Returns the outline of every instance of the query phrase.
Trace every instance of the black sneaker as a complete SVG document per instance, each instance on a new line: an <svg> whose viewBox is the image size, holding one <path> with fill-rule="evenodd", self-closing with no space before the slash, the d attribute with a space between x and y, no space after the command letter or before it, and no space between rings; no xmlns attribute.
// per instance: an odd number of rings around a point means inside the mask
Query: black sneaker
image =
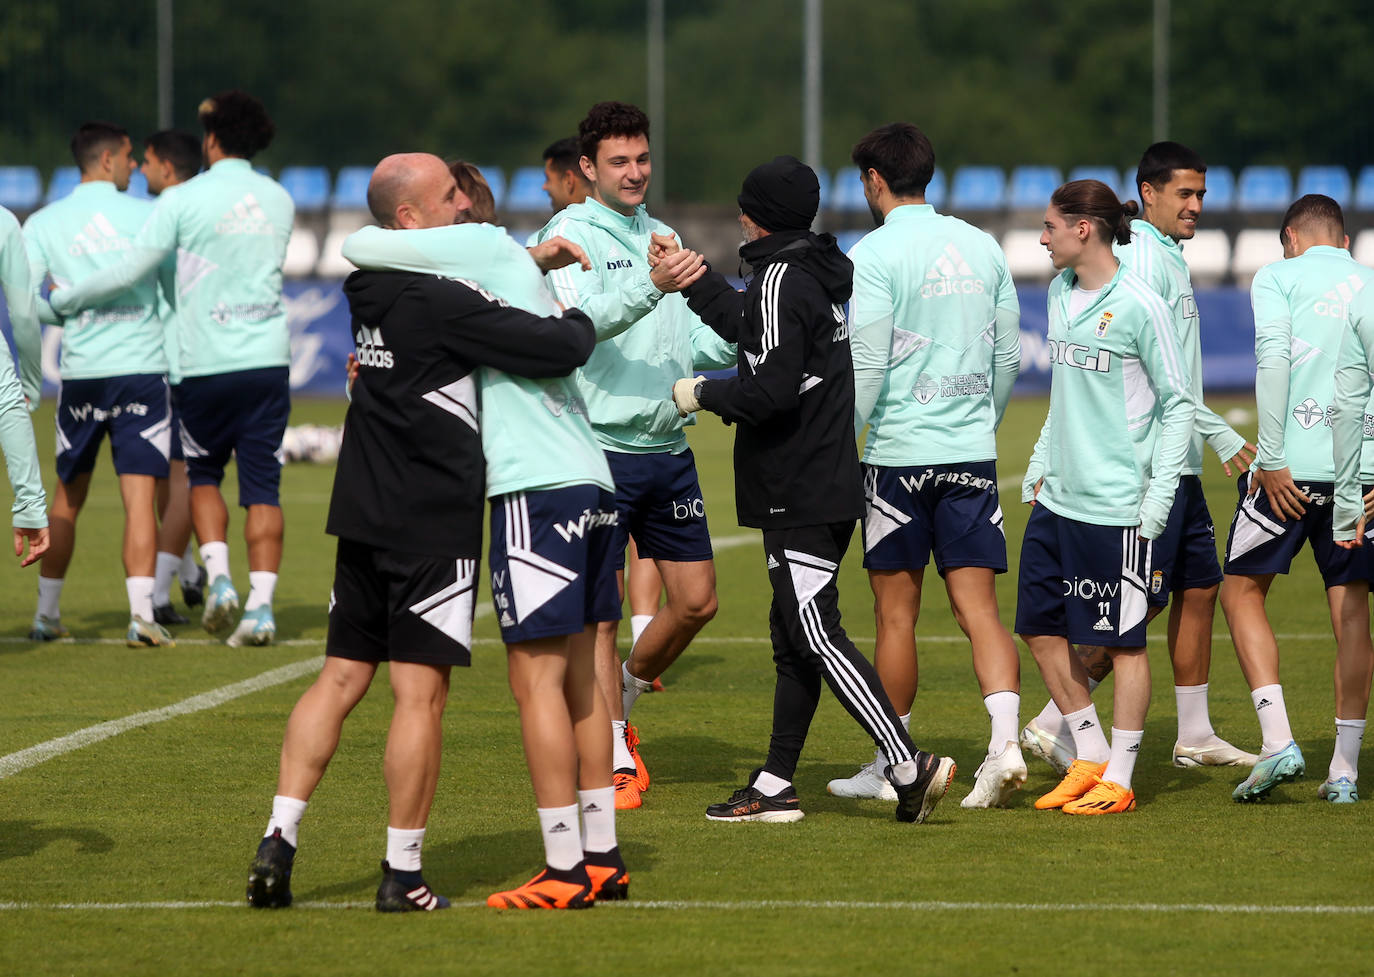
<svg viewBox="0 0 1374 977"><path fill-rule="evenodd" d="M435 894L424 881L419 871L410 872L393 870L385 859L381 864L383 879L378 888L376 898L376 909L380 912L399 912L430 911L450 908L450 901L446 898Z"/></svg>
<svg viewBox="0 0 1374 977"><path fill-rule="evenodd" d="M735 791L726 802L709 805L705 815L709 820L739 822L754 821L783 823L799 821L804 817L795 789L791 785L774 796L767 796L753 786L747 786ZM750 777L751 784L758 772Z"/></svg>
<svg viewBox="0 0 1374 977"><path fill-rule="evenodd" d="M204 566L197 565L197 575L194 581L181 581L180 587L184 604L188 607L200 606L203 602L203 594L207 581L207 572Z"/></svg>
<svg viewBox="0 0 1374 977"><path fill-rule="evenodd" d="M296 849L282 839L280 827L269 836L262 839L251 867L246 894L249 905L255 908L284 908L291 905L292 897L289 884Z"/></svg>
<svg viewBox="0 0 1374 977"><path fill-rule="evenodd" d="M189 619L177 612L170 603L163 605L155 606L153 610L154 620L157 624L165 626L172 625L181 625L189 623Z"/></svg>
<svg viewBox="0 0 1374 977"><path fill-rule="evenodd" d="M591 884L594 900L598 902L626 899L628 894L629 874L618 847L603 853L584 853L584 862Z"/></svg>
<svg viewBox="0 0 1374 977"><path fill-rule="evenodd" d="M916 780L907 785L899 785L892 778L892 766L885 768L885 774L896 790L898 797L895 816L898 821L909 823L923 823L950 788L957 768L954 760L949 757L939 757L919 750L916 756L920 769Z"/></svg>

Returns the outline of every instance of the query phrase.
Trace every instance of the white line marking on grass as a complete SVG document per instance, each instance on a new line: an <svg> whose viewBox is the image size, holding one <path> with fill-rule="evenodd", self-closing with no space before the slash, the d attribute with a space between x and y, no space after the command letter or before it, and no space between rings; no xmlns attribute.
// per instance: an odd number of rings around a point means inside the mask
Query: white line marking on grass
<svg viewBox="0 0 1374 977"><path fill-rule="evenodd" d="M954 901L798 900L662 900L632 901L609 903L607 908L620 912L641 909L672 911L762 911L798 909L807 910L894 910L908 912L950 911L955 912L1117 912L1122 913L1246 915L1374 915L1374 905L1278 905L1197 903L1179 904L1157 903L1057 903ZM0 911L77 911L184 910L246 907L243 901L215 900L209 901L90 902L61 903L0 902ZM293 904L294 909L346 910L373 910L374 903L361 901L343 902L299 901ZM459 901L452 904L454 908L486 909L486 902Z"/></svg>
<svg viewBox="0 0 1374 977"><path fill-rule="evenodd" d="M58 756L112 737L129 730L216 707L234 699L292 680L320 669L324 660L322 655L273 669L246 680L196 695L168 706L97 724L64 736L0 757L0 780Z"/></svg>

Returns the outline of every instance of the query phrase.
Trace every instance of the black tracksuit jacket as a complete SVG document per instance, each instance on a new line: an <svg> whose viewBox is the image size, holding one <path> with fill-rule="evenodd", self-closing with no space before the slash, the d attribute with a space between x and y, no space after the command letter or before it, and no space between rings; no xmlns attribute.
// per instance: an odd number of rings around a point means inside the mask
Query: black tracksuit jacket
<svg viewBox="0 0 1374 977"><path fill-rule="evenodd" d="M738 425L733 453L739 524L764 529L781 529L857 520L863 516L864 501L858 456L853 432L854 387L848 325L844 307L852 292L853 266L830 235L796 231L771 234L743 246L739 254L755 270L746 290L738 293L720 273L710 271L684 292L691 310L727 341L738 343L738 376L704 382L699 399L701 406Z"/></svg>

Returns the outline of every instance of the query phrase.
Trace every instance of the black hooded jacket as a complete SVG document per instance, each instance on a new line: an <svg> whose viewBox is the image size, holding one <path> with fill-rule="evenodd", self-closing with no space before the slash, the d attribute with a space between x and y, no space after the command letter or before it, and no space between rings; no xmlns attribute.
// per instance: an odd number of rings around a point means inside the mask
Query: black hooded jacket
<svg viewBox="0 0 1374 977"><path fill-rule="evenodd" d="M791 231L772 233L742 247L739 254L755 271L744 293L735 291L721 274L710 271L684 292L691 310L727 341L738 343L738 377L703 382L699 399L701 406L738 425L734 449L737 513L741 525L767 529L820 525L862 518L864 501L858 456L853 432L854 382L845 304L852 293L853 266L829 234Z"/></svg>
<svg viewBox="0 0 1374 977"><path fill-rule="evenodd" d="M483 365L530 378L564 376L585 362L595 345L594 327L581 311L569 308L562 317L541 317L513 307L470 283L410 272L359 271L350 275L343 286L350 307L359 371L347 414L326 529L331 534L387 550L439 557L476 558L481 550L485 471L480 433L475 368Z"/></svg>

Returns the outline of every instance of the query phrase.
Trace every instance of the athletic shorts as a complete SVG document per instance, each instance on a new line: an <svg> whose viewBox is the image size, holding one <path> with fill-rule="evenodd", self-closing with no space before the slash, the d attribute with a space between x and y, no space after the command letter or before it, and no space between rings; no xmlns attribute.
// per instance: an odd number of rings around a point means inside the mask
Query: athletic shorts
<svg viewBox="0 0 1374 977"><path fill-rule="evenodd" d="M616 524L620 521L612 493L594 485L578 485L569 487L507 494L491 498L490 566L494 607L504 643L513 644L581 632L587 624L621 619L621 608L615 573Z"/></svg>
<svg viewBox="0 0 1374 977"><path fill-rule="evenodd" d="M457 559L418 555L383 549L342 538L338 540L334 582L330 597L326 655L366 662L396 661L441 666L469 666L471 659L470 649L479 557Z"/></svg>
<svg viewBox="0 0 1374 977"><path fill-rule="evenodd" d="M1155 557L1150 580L1149 600L1152 606L1166 606L1171 592L1210 587L1222 582L1222 571L1217 557L1214 528L1199 476L1183 475L1180 480L1164 530L1154 544Z"/></svg>
<svg viewBox="0 0 1374 977"><path fill-rule="evenodd" d="M1147 589L1151 574L1152 543L1139 537L1138 527L1098 526L1059 516L1042 504L1033 508L1023 539L1020 561L1015 629L1019 635L1061 635L1076 644L1134 648L1146 645Z"/></svg>
<svg viewBox="0 0 1374 977"><path fill-rule="evenodd" d="M605 452L615 486L614 503L620 519L614 528L615 571L624 568L624 554L629 536L634 536L640 557L677 562L698 562L712 559L712 550L702 494L692 453L689 449L678 454L662 453L640 454L610 451Z"/></svg>
<svg viewBox="0 0 1374 977"><path fill-rule="evenodd" d="M1363 547L1349 550L1336 546L1332 539L1333 483L1328 481L1297 482L1297 487L1309 496L1305 514L1298 519L1278 520L1262 487L1252 495L1246 494L1253 475L1246 471L1238 481L1239 498L1227 542L1225 570L1227 574L1254 576L1288 573L1293 559L1305 542L1310 542L1315 562L1326 588L1369 578L1374 561L1371 557L1369 539Z"/></svg>
<svg viewBox="0 0 1374 977"><path fill-rule="evenodd" d="M171 430L173 435L170 440L171 444L169 461L180 461L184 462L185 458L182 447L179 433L181 429L181 412L179 404L180 384L170 386L171 422Z"/></svg>
<svg viewBox="0 0 1374 977"><path fill-rule="evenodd" d="M56 418L56 466L58 477L64 484L93 470L101 443L108 433L114 469L118 475L142 475L160 478L167 478L171 435L169 395L165 377L160 374L134 374L107 378L63 380L60 388Z"/></svg>
<svg viewBox="0 0 1374 977"><path fill-rule="evenodd" d="M232 453L237 463L240 506L279 505L282 439L290 414L289 371L285 366L186 378L180 383L181 439L190 485L219 485L223 480L225 467Z"/></svg>
<svg viewBox="0 0 1374 977"><path fill-rule="evenodd" d="M933 549L936 568L942 577L949 568L986 567L1001 573L1007 570L1006 544L994 461L903 467L863 466L867 513L863 524L864 568L872 570L914 570L927 566Z"/></svg>

